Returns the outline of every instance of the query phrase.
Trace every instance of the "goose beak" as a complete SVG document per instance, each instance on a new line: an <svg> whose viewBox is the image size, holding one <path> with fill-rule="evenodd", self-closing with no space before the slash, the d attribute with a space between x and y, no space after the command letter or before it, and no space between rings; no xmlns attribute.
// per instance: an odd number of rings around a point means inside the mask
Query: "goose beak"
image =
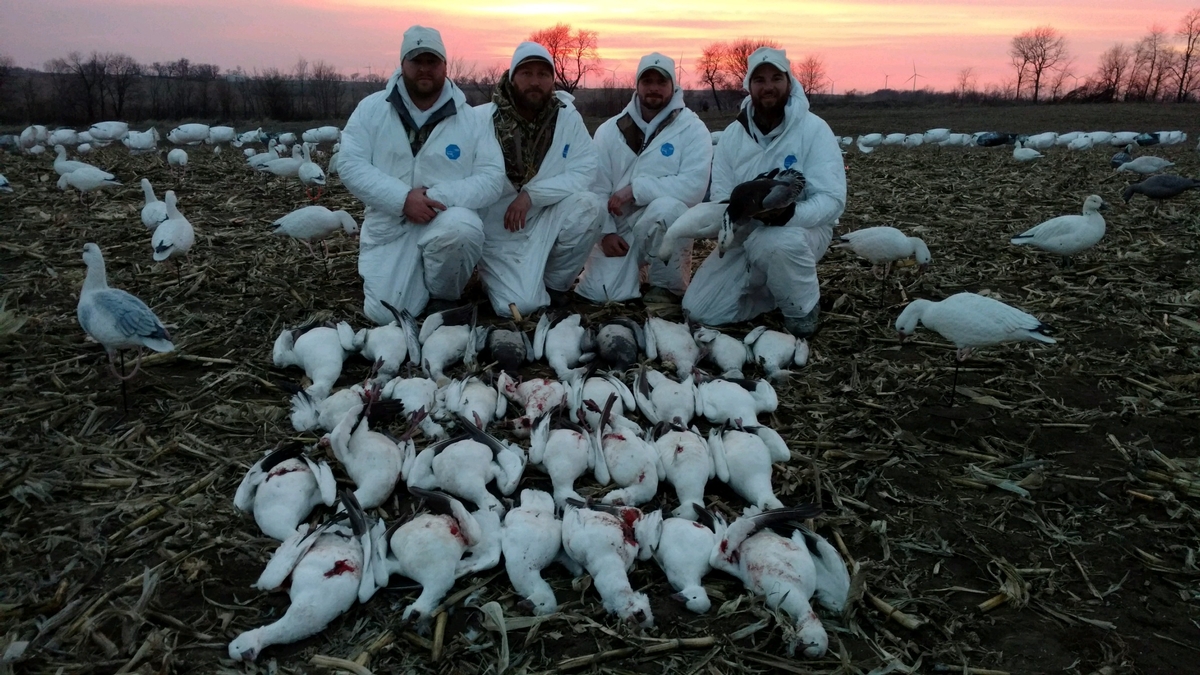
<svg viewBox="0 0 1200 675"><path fill-rule="evenodd" d="M898 331L897 336L898 334L898 340L901 344L902 343L909 337L908 334L907 334L902 331Z"/></svg>
<svg viewBox="0 0 1200 675"><path fill-rule="evenodd" d="M1105 202L1102 202L1101 206L1099 208L1100 211L1105 211L1109 210L1109 203Z"/></svg>

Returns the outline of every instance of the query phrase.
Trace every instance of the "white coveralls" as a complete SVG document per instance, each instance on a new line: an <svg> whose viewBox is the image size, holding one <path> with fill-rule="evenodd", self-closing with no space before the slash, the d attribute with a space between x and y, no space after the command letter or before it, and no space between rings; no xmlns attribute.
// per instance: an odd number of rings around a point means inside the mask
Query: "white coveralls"
<svg viewBox="0 0 1200 675"><path fill-rule="evenodd" d="M523 230L510 232L504 228L504 215L518 193L506 176L499 198L483 211L484 252L479 261L480 276L495 312L502 316L511 316L510 303L524 316L550 303L547 288L557 291L568 291L583 267L587 254L599 236L603 206L598 197L589 191L597 170L598 160L596 150L580 114L573 105L574 96L557 90L554 94L565 104L558 112L553 139L537 173L523 189L530 195L531 205ZM493 115L496 107L493 102L476 108L487 120L494 139Z"/></svg>
<svg viewBox="0 0 1200 675"><path fill-rule="evenodd" d="M343 184L366 205L360 240L359 272L364 281L364 314L380 325L395 319L380 303L381 299L419 316L431 297L450 300L459 298L483 250L483 227L478 211L495 201L505 182L503 159L489 120L467 104L464 93L447 79L454 113L441 118L417 153L413 153L409 135L390 97L401 77L397 69L383 90L363 98L347 123L340 142L339 173ZM407 223L402 212L409 191L416 186L427 186L427 196L448 206L427 224ZM430 119L446 113L439 108Z"/></svg>
<svg viewBox="0 0 1200 675"><path fill-rule="evenodd" d="M750 97L744 99L739 116L722 133L714 155L711 189L711 201L726 200L735 186L774 168L796 168L808 181L792 218L783 226L763 226L755 221L753 230L743 241L719 258L715 249L697 271L681 305L689 319L713 326L745 321L778 306L785 317L802 318L818 303L820 293L815 265L828 249L834 227L845 208L846 192L845 167L838 142L826 122L809 111L809 103L798 81L792 76L790 94L781 128L765 136L753 126Z"/></svg>
<svg viewBox="0 0 1200 675"><path fill-rule="evenodd" d="M636 93L622 113L608 120L597 129L595 140L600 156L600 171L592 188L603 200L605 218L602 235L617 233L629 246L628 254L620 257L606 257L598 245L592 250L576 290L577 294L593 302L623 301L640 297L640 267L648 263L648 283L683 295L691 275L691 240L684 240L667 264L654 256L668 227L689 208L702 201L708 185L712 156L711 136L705 124L683 103L683 90L677 87L664 112L679 111L671 122L652 131L651 136L639 151L632 150L618 124L627 115L633 120L641 120L640 104ZM615 192L632 184L634 201L622 216L614 218L607 210L607 200Z"/></svg>

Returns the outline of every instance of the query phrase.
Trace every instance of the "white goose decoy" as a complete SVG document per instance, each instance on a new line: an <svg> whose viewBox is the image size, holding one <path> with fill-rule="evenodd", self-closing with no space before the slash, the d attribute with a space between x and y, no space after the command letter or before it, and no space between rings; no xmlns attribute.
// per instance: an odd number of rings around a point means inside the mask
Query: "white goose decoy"
<svg viewBox="0 0 1200 675"><path fill-rule="evenodd" d="M1098 146L1105 145L1110 143L1113 135L1111 132L1103 131L1096 131L1085 134L1092 140L1093 146Z"/></svg>
<svg viewBox="0 0 1200 675"><path fill-rule="evenodd" d="M939 144L949 139L952 130L945 128L934 128L926 131L923 135L923 142L927 144Z"/></svg>
<svg viewBox="0 0 1200 675"><path fill-rule="evenodd" d="M458 565L465 553L484 539L484 531L474 516L456 499L448 495L410 486L409 491L422 499L431 512L425 512L402 524L395 531L382 534L376 539L376 584L383 586L390 575L395 574L409 578L423 586L420 596L402 611L401 620L405 622L414 621L422 631L426 629L434 609L456 581Z"/></svg>
<svg viewBox="0 0 1200 675"><path fill-rule="evenodd" d="M444 428L435 421L431 411L436 411L439 389L436 382L427 378L415 377L413 378L398 378L390 380L383 388L381 394L384 399L400 402L405 415L412 417L419 412L430 413L424 415L418 425L427 439L443 440L449 437Z"/></svg>
<svg viewBox="0 0 1200 675"><path fill-rule="evenodd" d="M677 591L671 598L684 604L690 611L700 614L706 613L711 607L711 602L702 583L703 577L711 570L710 553L724 536L726 525L723 520L716 518L702 507L698 506L692 509L691 518L673 517L662 521L660 532L659 539L651 544L654 559L666 575L671 586ZM659 512L647 516L652 517Z"/></svg>
<svg viewBox="0 0 1200 675"><path fill-rule="evenodd" d="M332 149L331 154L327 162L326 173L329 175L338 175L339 165L340 143L335 143Z"/></svg>
<svg viewBox="0 0 1200 675"><path fill-rule="evenodd" d="M105 142L105 143L118 141L128 134L129 128L127 123L116 121L99 122L92 125L87 132L94 141Z"/></svg>
<svg viewBox="0 0 1200 675"><path fill-rule="evenodd" d="M296 534L298 526L318 504L333 505L337 490L333 473L325 462L315 462L306 455L302 446L295 444L269 453L251 467L237 489L233 503L238 510L252 513L257 524L266 536L282 541Z"/></svg>
<svg viewBox="0 0 1200 675"><path fill-rule="evenodd" d="M698 411L697 389L691 374L682 382L678 382L657 371L652 370L646 371L643 367L636 376L633 390L638 409L653 425L665 421L684 426L689 424Z"/></svg>
<svg viewBox="0 0 1200 675"><path fill-rule="evenodd" d="M633 590L626 574L636 559L647 560L651 555L650 546L640 546L641 539L658 539L655 533L646 534L646 527L638 527L642 517L641 511L631 507L613 507L572 501L564 512L562 524L562 543L565 554L589 573L607 611L616 615L621 619L645 628L653 626L653 617L647 595Z"/></svg>
<svg viewBox="0 0 1200 675"><path fill-rule="evenodd" d="M316 201L323 194L326 183L326 178L324 170L317 164L308 158L308 154L306 151L306 161L300 165L297 171L297 177L301 183L306 189L306 194L310 200Z"/></svg>
<svg viewBox="0 0 1200 675"><path fill-rule="evenodd" d="M402 473L404 460L407 454L415 450L410 437L416 426L410 427L409 432L396 441L382 433L371 431L367 417L369 412L364 399L368 402L377 401L378 391L368 391L360 401L349 409L331 432L321 438L321 446L330 448L356 486L354 497L367 510L381 505L390 497ZM397 443L404 444L403 449Z"/></svg>
<svg viewBox="0 0 1200 675"><path fill-rule="evenodd" d="M45 146L39 144L34 146L27 151L29 155L34 156L40 156L46 152Z"/></svg>
<svg viewBox="0 0 1200 675"><path fill-rule="evenodd" d="M1042 153L1035 149L1025 147L1021 141L1016 141L1014 145L1013 157L1016 161L1021 162L1029 161L1043 157Z"/></svg>
<svg viewBox="0 0 1200 675"><path fill-rule="evenodd" d="M496 379L496 388L503 397L515 404L523 406L524 412L522 416L512 421L511 426L515 435L522 438L528 437L537 418L567 402L568 389L560 382L543 378L533 378L520 383L506 372L502 372Z"/></svg>
<svg viewBox="0 0 1200 675"><path fill-rule="evenodd" d="M689 376L701 357L700 349L694 339L688 326L649 315L645 325L646 347L647 356L652 360L658 359L665 364L669 363L674 365L678 377L683 378Z"/></svg>
<svg viewBox="0 0 1200 675"><path fill-rule="evenodd" d="M708 444L717 478L726 483L751 504L759 508L780 508L782 504L774 492L772 486L773 463L790 461L790 454L784 446L782 453L775 446L770 446L759 436L747 429L726 429L714 428L709 431Z"/></svg>
<svg viewBox="0 0 1200 675"><path fill-rule="evenodd" d="M252 168L257 169L271 161L279 159L278 148L277 143L274 138L268 141L266 152L255 154L247 158L247 165Z"/></svg>
<svg viewBox="0 0 1200 675"><path fill-rule="evenodd" d="M715 467L710 448L695 427L688 429L665 421L653 426L650 436L665 471L665 479L673 485L680 504L673 512L674 517L693 520L697 517L694 507L703 508L704 492L708 481L716 476Z"/></svg>
<svg viewBox="0 0 1200 675"><path fill-rule="evenodd" d="M727 208L726 204L718 202L703 202L690 208L676 219L665 232L656 256L664 261L668 261L678 250L683 240L706 239L715 238L719 233Z"/></svg>
<svg viewBox="0 0 1200 675"><path fill-rule="evenodd" d="M125 393L125 382L135 376L140 366L142 346L161 353L175 350L170 337L162 323L143 301L123 290L110 288L107 283L104 258L96 243L87 243L83 249L83 259L87 267L87 273L81 290L77 308L77 320L87 334L104 347L109 361L110 371L121 381L123 400L127 400ZM114 358L119 351L122 355L122 369L124 349L137 349L137 359L134 370L130 374L117 373Z"/></svg>
<svg viewBox="0 0 1200 675"><path fill-rule="evenodd" d="M278 367L296 366L304 369L312 384L305 390L313 399L320 400L328 396L341 373L343 363L347 355L353 352L353 332L347 324L341 323L335 328L324 326L308 326L295 329L284 329L273 345L273 364Z"/></svg>
<svg viewBox="0 0 1200 675"><path fill-rule="evenodd" d="M569 383L577 378L582 378L588 370L587 364L595 358L594 343L589 333L581 324L581 315L572 314L560 319L552 318L550 312L545 312L540 318L535 330L533 348L535 360L540 360L544 357L556 374L560 381Z"/></svg>
<svg viewBox="0 0 1200 675"><path fill-rule="evenodd" d="M1165 159L1148 155L1143 155L1122 164L1115 170L1120 171L1130 171L1145 175L1153 174L1175 165L1175 163Z"/></svg>
<svg viewBox="0 0 1200 675"><path fill-rule="evenodd" d="M920 271L924 271L931 262L931 254L925 242L919 238L906 236L900 229L884 226L875 226L849 232L838 237L834 248L848 248L856 254L872 263L876 277L882 280L887 278L894 262L912 257L916 260Z"/></svg>
<svg viewBox="0 0 1200 675"><path fill-rule="evenodd" d="M156 151L158 142L160 138L159 133L156 128L152 127L144 132L130 131L126 137L122 139L122 143L129 149L131 154L137 155Z"/></svg>
<svg viewBox="0 0 1200 675"><path fill-rule="evenodd" d="M770 379L781 379L789 377L792 373L787 367L793 365L800 368L807 364L809 353L807 340L799 339L789 333L770 330L765 326L757 326L744 339L745 344L752 350L754 360L763 368Z"/></svg>
<svg viewBox="0 0 1200 675"><path fill-rule="evenodd" d="M247 158L253 157L259 153L255 148L243 148L243 155Z"/></svg>
<svg viewBox="0 0 1200 675"><path fill-rule="evenodd" d="M82 194L95 190L108 187L116 187L122 184L113 179L111 174L92 167L84 168L61 175L56 186L61 190L65 190L69 187L77 189L82 199Z"/></svg>
<svg viewBox="0 0 1200 675"><path fill-rule="evenodd" d="M1055 132L1045 132L1030 136L1024 142L1024 147L1035 150L1044 150L1054 146L1058 136Z"/></svg>
<svg viewBox="0 0 1200 675"><path fill-rule="evenodd" d="M1140 135L1139 132L1130 131L1114 132L1109 140L1109 144L1115 147L1119 147L1133 143L1136 143L1138 136Z"/></svg>
<svg viewBox="0 0 1200 675"><path fill-rule="evenodd" d="M864 154L869 154L882 144L883 140L883 134L877 133L869 133L871 134L860 135L857 139L857 148Z"/></svg>
<svg viewBox="0 0 1200 675"><path fill-rule="evenodd" d="M939 302L922 299L914 300L904 309L896 321L895 326L901 342L914 333L919 323L938 333L955 344L957 355L950 399L953 405L959 363L967 358L974 349L1015 341L1035 341L1053 345L1057 341L1047 334L1053 329L1033 316L997 300L963 291Z"/></svg>
<svg viewBox="0 0 1200 675"><path fill-rule="evenodd" d="M904 147L909 149L918 147L924 143L924 135L922 134L915 133L906 135L901 144Z"/></svg>
<svg viewBox="0 0 1200 675"><path fill-rule="evenodd" d="M182 173L186 174L186 169L188 161L188 155L186 151L181 148L174 148L167 153L167 163L171 170L179 169Z"/></svg>
<svg viewBox="0 0 1200 675"><path fill-rule="evenodd" d="M346 505L349 528L340 519L328 522L310 532L308 524L304 524L276 550L254 587L265 592L280 588L290 579L288 591L291 602L286 612L274 623L242 633L229 644L228 653L234 661L254 661L268 646L295 642L318 633L357 602L365 603L374 595L376 584L374 541L382 536L382 522L368 528L365 517L350 495L343 493L342 503Z"/></svg>
<svg viewBox="0 0 1200 675"><path fill-rule="evenodd" d="M209 128L207 137L204 143L212 145L229 144L234 143L237 139L237 132L233 127L227 126L213 126Z"/></svg>
<svg viewBox="0 0 1200 675"><path fill-rule="evenodd" d="M278 143L285 146L294 146L297 142L297 137L295 133L289 132L279 133L277 137Z"/></svg>
<svg viewBox="0 0 1200 675"><path fill-rule="evenodd" d="M382 326L360 329L355 335L353 345L368 361L378 364L377 383L385 384L398 375L400 368L405 362L420 363L421 359L419 336L416 321L407 310L399 311L385 301L382 305L391 312L396 319L392 322Z"/></svg>
<svg viewBox="0 0 1200 675"><path fill-rule="evenodd" d="M81 143L76 149L77 154L81 155L86 155L90 153L92 149L92 145L89 143Z"/></svg>
<svg viewBox="0 0 1200 675"><path fill-rule="evenodd" d="M465 353L477 320L477 308L474 304L447 310L429 315L423 321L419 335L419 341L421 345L421 361L425 374L442 386L449 382L444 373L444 369L462 359Z"/></svg>
<svg viewBox="0 0 1200 675"><path fill-rule="evenodd" d="M907 135L903 133L897 132L887 134L883 137L880 144L886 146L892 146L901 145L904 141Z"/></svg>
<svg viewBox="0 0 1200 675"><path fill-rule="evenodd" d="M666 477L665 469L656 448L630 429L615 428L611 420L611 411L616 398L615 393L607 400L601 415L601 424L592 431L594 476L600 485L605 486L611 481L621 487L606 494L602 499L603 503L635 506L648 502L656 496L659 482Z"/></svg>
<svg viewBox="0 0 1200 675"><path fill-rule="evenodd" d="M149 230L155 230L160 224L168 219L167 208L165 202L158 200L154 192L152 185L148 179L142 178L141 182L145 203L140 213L141 220L144 226Z"/></svg>
<svg viewBox="0 0 1200 675"><path fill-rule="evenodd" d="M716 329L702 326L696 329L693 336L702 353L702 358L715 364L721 371L721 377L739 379L743 377L743 366L748 359L752 358L752 354L743 341L724 334Z"/></svg>
<svg viewBox="0 0 1200 675"><path fill-rule="evenodd" d="M1080 151L1088 150L1095 146L1091 136L1085 134L1081 134L1073 139L1067 144L1067 148L1071 150Z"/></svg>
<svg viewBox="0 0 1200 675"><path fill-rule="evenodd" d="M68 128L59 128L48 134L46 143L51 146L59 145L70 146L76 146L80 143L78 134L75 130Z"/></svg>
<svg viewBox="0 0 1200 675"><path fill-rule="evenodd" d="M13 189L7 178L0 174L0 192L8 193L12 193Z"/></svg>
<svg viewBox="0 0 1200 675"><path fill-rule="evenodd" d="M238 135L236 143L241 144L261 143L263 137L262 128L258 127L257 129L244 132Z"/></svg>
<svg viewBox="0 0 1200 675"><path fill-rule="evenodd" d="M294 145L290 157L282 157L254 166L257 170L274 175L278 177L293 178L298 177L300 167L308 160L305 152L305 148L301 145Z"/></svg>
<svg viewBox="0 0 1200 675"><path fill-rule="evenodd" d="M1030 245L1043 250L1063 256L1063 265L1071 265L1071 257L1094 246L1103 238L1106 230L1105 220L1099 211L1107 209L1107 204L1097 195L1089 195L1083 204L1082 215L1070 215L1060 216L1043 222L1011 239L1010 243L1016 245Z"/></svg>
<svg viewBox="0 0 1200 675"><path fill-rule="evenodd" d="M179 212L176 205L177 201L174 191L167 191L165 195L165 207L167 218L156 227L152 234L152 247L153 259L157 262L163 262L170 258L187 255L195 240L195 233L190 221Z"/></svg>
<svg viewBox="0 0 1200 675"><path fill-rule="evenodd" d="M740 579L748 590L765 598L768 608L783 610L796 625L785 630L785 641L790 657L799 647L808 658L820 658L828 649L828 636L810 603L814 597L831 612L841 612L848 598L850 579L840 555L824 539L804 528L792 524L820 514L820 509L812 504L744 516L729 525L724 535L712 550L710 561L713 569L724 571ZM770 530L770 527L795 527L791 538L786 538Z"/></svg>
<svg viewBox="0 0 1200 675"><path fill-rule="evenodd" d="M271 234L287 236L302 242L315 257L315 252L312 247L312 242L322 242L340 229L350 236L358 235L359 225L349 213L344 210L333 211L323 206L311 205L297 209L274 221L271 226L275 228Z"/></svg>
<svg viewBox="0 0 1200 675"><path fill-rule="evenodd" d="M509 511L504 520L501 532L501 541L507 575L517 594L526 599L519 604L538 616L556 613L558 605L554 591L541 575L542 570L562 557L562 523L555 515L555 500L547 493L538 490L524 489L520 496L520 506Z"/></svg>
<svg viewBox="0 0 1200 675"><path fill-rule="evenodd" d="M179 126L171 130L167 136L168 141L176 145L197 145L205 141L208 137L211 129L208 125L197 123L187 123Z"/></svg>
<svg viewBox="0 0 1200 675"><path fill-rule="evenodd" d="M436 398L436 417L440 420L463 418L470 420L481 430L485 430L494 421L503 419L507 411L506 398L494 387L486 384L477 377L473 376L462 380L455 379L437 391Z"/></svg>
<svg viewBox="0 0 1200 675"><path fill-rule="evenodd" d="M501 493L507 497L515 491L526 464L526 456L520 448L505 441L501 441L481 430L468 420L462 419L461 423L469 437L455 438L428 446L418 454L411 444L405 449L403 476L409 486L425 489L440 489L456 497L472 501L481 508L487 508L503 515L504 507L487 489L487 484L495 481Z"/></svg>
<svg viewBox="0 0 1200 675"><path fill-rule="evenodd" d="M543 471L550 477L553 487L554 500L561 509L569 498L582 499L574 488L575 481L589 470L593 469L595 460L590 435L583 427L567 420L553 420L552 414L545 414L536 424L531 435L529 455L529 463Z"/></svg>
<svg viewBox="0 0 1200 675"><path fill-rule="evenodd" d="M83 162L68 160L66 148L62 144L54 146L57 158L54 163L54 169L60 176L80 170L85 170L96 175L102 175L110 180L116 180L113 174L104 171L93 165Z"/></svg>

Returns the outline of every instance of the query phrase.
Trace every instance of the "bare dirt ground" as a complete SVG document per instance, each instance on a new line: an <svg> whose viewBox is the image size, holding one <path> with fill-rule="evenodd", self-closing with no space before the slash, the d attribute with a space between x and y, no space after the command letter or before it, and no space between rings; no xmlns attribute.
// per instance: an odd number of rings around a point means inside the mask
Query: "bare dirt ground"
<svg viewBox="0 0 1200 675"><path fill-rule="evenodd" d="M830 251L821 265L823 319L809 366L779 388L781 407L768 421L789 441L794 460L777 468L774 481L785 502L818 501L827 509L818 531L843 545L855 570L855 596L844 616L821 615L831 635L831 652L817 661L786 657L775 620L729 576L709 576L714 611L697 617L671 601L665 577L653 564L638 563L631 581L651 595L656 628L637 633L606 615L593 589L577 590L560 567L547 571L563 610L540 624L521 613L502 569L459 582L442 639L399 624L399 610L416 596L398 581L312 639L267 650L256 665L231 664L225 646L239 631L276 619L288 598L250 589L275 545L231 505L236 483L263 451L296 436L287 420L287 398L271 382L301 374L271 367L270 345L280 330L319 316L363 322L354 243L338 236L331 243L331 278L301 246L269 236L269 223L305 201L298 183L264 179L245 170L240 155L195 149L186 179L175 179L155 157L129 157L123 148L101 151L88 159L117 173L127 187L99 196L89 209L55 187L50 158L0 157L16 193L0 196L0 296L25 324L0 341L4 398L0 401L1 627L5 643L31 641L14 673L138 673L329 672L308 663L315 654L351 659L375 672L495 673L501 636L474 607L494 599L505 607L510 672L849 673L1193 673L1200 645L1200 569L1196 565L1200 488L1200 253L1200 193L1161 208L1118 199L1127 178L1111 176L1108 149L1075 154L1060 150L1033 164L1015 164L1008 150L883 149L872 155L847 154L850 198L842 230L889 223L926 239L935 263L923 277L907 267L892 275L884 299L868 267L841 251ZM953 349L933 332L899 346L891 324L908 298L939 299L963 290L989 293L1054 325L1059 344L985 349L963 365L955 410L945 408ZM132 387L127 417L101 348L85 340L73 313L84 271L79 252L88 240L102 245L111 285L137 293L168 323L178 351L148 359ZM1049 255L1008 245L1008 237L1052 216L1075 212L1091 192L1112 203L1105 240L1066 271ZM149 236L138 221L140 176L179 193L180 207L197 228L197 243L180 276L150 262ZM1195 122L1131 123L1127 107L1112 107L1109 120L1081 119L1043 128L1040 115L1067 108L999 109L990 123L961 127L1024 131L1083 128L1186 128L1194 139L1186 146L1143 150L1175 160L1180 174L1200 175ZM850 133L958 126L954 119L880 114L855 122L830 110L835 131ZM361 215L361 206L334 180L325 202ZM718 509L741 510L737 496L713 482L710 496ZM639 302L625 307L579 308L596 318L617 311L641 316ZM369 364L356 358L347 363L342 383L361 379ZM409 511L409 499L383 508L389 521ZM547 485L532 473L522 485Z"/></svg>

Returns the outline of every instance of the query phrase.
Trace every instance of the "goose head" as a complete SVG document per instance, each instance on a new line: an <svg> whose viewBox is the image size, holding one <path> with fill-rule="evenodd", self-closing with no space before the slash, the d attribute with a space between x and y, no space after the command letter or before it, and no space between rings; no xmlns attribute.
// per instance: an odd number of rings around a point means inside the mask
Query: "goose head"
<svg viewBox="0 0 1200 675"><path fill-rule="evenodd" d="M243 633L233 640L229 645L228 653L230 658L236 661L242 661L251 662L255 661L263 647L261 633L261 629L255 629Z"/></svg>
<svg viewBox="0 0 1200 675"><path fill-rule="evenodd" d="M919 299L911 302L902 312L895 322L895 329L897 332L899 341L902 342L912 335L915 331L927 307L932 304L929 300Z"/></svg>

